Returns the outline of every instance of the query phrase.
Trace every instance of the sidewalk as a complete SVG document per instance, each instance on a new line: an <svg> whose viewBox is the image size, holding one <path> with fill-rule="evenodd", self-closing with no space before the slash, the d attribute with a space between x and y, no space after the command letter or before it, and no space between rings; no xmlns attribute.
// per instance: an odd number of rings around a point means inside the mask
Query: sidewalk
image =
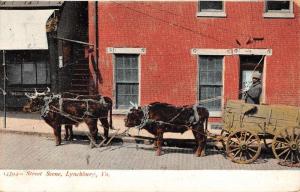
<svg viewBox="0 0 300 192"><path fill-rule="evenodd" d="M51 127L44 122L40 117L40 113L34 113L12 112L7 112L6 123L6 129L3 124L4 119L3 116L3 112L1 113L0 120L0 132L7 132L27 134L34 135L41 135L46 136L53 137L53 131ZM112 136L118 131L117 135L118 134L123 133L127 129L124 125L124 115L113 115L113 126L116 130L110 130L109 134ZM183 139L185 140L194 139L193 135L191 131L188 131L183 134L177 133L165 133L163 138L170 139ZM135 128L131 128L128 132L130 136L133 136L149 138L155 138L151 134L144 130L139 131ZM88 133L88 127L82 122L78 127L74 126L73 128L74 134L83 134ZM100 122L98 120L98 125L99 133L103 135L103 129ZM123 140L134 139L133 137L122 137ZM65 132L64 128L62 128L62 134Z"/></svg>

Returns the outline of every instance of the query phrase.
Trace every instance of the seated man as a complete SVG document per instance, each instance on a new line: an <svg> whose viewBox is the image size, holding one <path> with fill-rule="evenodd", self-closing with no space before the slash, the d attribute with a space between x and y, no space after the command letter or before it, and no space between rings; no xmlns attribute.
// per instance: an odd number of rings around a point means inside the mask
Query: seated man
<svg viewBox="0 0 300 192"><path fill-rule="evenodd" d="M261 79L261 74L257 72L254 72L252 76L252 84L249 89L248 91L244 92L244 99L246 103L256 104L260 104L260 101L259 101L262 90Z"/></svg>

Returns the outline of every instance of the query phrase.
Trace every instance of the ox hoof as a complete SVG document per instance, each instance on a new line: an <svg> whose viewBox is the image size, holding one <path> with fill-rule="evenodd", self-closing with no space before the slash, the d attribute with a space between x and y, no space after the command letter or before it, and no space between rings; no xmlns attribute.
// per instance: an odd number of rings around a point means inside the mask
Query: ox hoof
<svg viewBox="0 0 300 192"><path fill-rule="evenodd" d="M69 137L68 139L67 137L67 141L73 141L73 137Z"/></svg>
<svg viewBox="0 0 300 192"><path fill-rule="evenodd" d="M161 151L157 151L156 154L156 156L161 156Z"/></svg>
<svg viewBox="0 0 300 192"><path fill-rule="evenodd" d="M196 152L195 155L197 157L204 157L205 156L205 152L201 151L203 152Z"/></svg>

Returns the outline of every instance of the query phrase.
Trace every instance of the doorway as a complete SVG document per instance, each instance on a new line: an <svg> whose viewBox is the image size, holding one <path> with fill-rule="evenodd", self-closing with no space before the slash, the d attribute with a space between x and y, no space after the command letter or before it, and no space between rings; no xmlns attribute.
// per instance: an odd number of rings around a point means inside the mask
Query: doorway
<svg viewBox="0 0 300 192"><path fill-rule="evenodd" d="M240 74L239 89L242 90L248 90L252 83L252 75L254 71L261 73L263 76L264 62L264 55L240 55ZM242 98L242 94L240 94L239 97L240 100Z"/></svg>

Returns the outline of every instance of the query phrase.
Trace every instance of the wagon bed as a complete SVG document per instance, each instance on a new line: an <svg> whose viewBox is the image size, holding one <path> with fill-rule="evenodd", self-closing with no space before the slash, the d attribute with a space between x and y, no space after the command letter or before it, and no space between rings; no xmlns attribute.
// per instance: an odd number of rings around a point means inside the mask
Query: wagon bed
<svg viewBox="0 0 300 192"><path fill-rule="evenodd" d="M300 108L291 106L279 105L259 105L244 103L244 101L236 100L229 100L226 105L223 116L224 126L222 133L226 141L226 151L227 155L233 162L240 163L250 163L256 160L260 154L261 148L261 141L265 141L267 138L272 139L272 150L276 158L285 162L296 163L300 163Z"/></svg>

